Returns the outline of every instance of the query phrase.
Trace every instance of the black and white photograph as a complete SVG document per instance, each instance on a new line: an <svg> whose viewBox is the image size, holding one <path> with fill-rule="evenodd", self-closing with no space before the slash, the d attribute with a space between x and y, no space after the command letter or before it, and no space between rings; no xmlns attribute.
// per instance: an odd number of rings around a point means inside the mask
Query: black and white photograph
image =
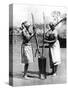
<svg viewBox="0 0 68 90"><path fill-rule="evenodd" d="M39 85L56 84L65 84L67 81L67 71L66 73L67 67L67 61L66 57L67 53L66 54L67 44L67 14L66 9L65 7L57 6L36 5L31 4L10 4L9 7L9 85L16 86L26 86Z"/></svg>

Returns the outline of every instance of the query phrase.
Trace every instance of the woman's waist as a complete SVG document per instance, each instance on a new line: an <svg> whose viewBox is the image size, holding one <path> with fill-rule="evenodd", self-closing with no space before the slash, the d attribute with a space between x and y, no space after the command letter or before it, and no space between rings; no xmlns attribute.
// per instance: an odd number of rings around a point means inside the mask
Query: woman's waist
<svg viewBox="0 0 68 90"><path fill-rule="evenodd" d="M31 46L31 45L30 41L29 43L22 43L22 45L27 46Z"/></svg>

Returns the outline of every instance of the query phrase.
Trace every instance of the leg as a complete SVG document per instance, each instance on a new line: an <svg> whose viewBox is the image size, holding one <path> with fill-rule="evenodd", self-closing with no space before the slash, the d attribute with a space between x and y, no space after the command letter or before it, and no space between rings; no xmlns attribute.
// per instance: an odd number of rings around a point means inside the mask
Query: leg
<svg viewBox="0 0 68 90"><path fill-rule="evenodd" d="M55 65L55 72L56 74L57 70L58 65Z"/></svg>
<svg viewBox="0 0 68 90"><path fill-rule="evenodd" d="M25 77L26 74L28 69L29 64L27 64L29 63L25 64L24 69L24 73L23 77Z"/></svg>
<svg viewBox="0 0 68 90"><path fill-rule="evenodd" d="M51 75L52 75L56 74L58 65L54 65L52 68L52 70Z"/></svg>

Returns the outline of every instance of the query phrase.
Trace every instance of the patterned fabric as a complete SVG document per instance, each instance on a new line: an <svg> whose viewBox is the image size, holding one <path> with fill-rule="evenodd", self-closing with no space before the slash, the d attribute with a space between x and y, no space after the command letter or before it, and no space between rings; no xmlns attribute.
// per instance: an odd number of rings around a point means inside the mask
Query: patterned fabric
<svg viewBox="0 0 68 90"><path fill-rule="evenodd" d="M23 41L21 47L21 56L22 58L21 62L24 63L29 63L33 62L33 52L31 44L29 41L29 40L32 35L32 31L31 33L32 28L29 28L32 26L26 27L28 26L22 26L24 27L22 31Z"/></svg>
<svg viewBox="0 0 68 90"><path fill-rule="evenodd" d="M60 53L60 48L59 41L57 40L50 49L51 49L52 60L55 65L58 64L62 63L61 62Z"/></svg>
<svg viewBox="0 0 68 90"><path fill-rule="evenodd" d="M55 65L60 64L61 63L60 52L60 46L59 42L57 38L57 33L58 35L57 30L54 30L53 33L54 34L56 38L56 42L51 46L50 51L51 49L52 60Z"/></svg>
<svg viewBox="0 0 68 90"><path fill-rule="evenodd" d="M23 44L21 47L21 55L22 59L21 62L24 63L32 63L34 61L33 58L33 52L32 47L30 43L26 44Z"/></svg>

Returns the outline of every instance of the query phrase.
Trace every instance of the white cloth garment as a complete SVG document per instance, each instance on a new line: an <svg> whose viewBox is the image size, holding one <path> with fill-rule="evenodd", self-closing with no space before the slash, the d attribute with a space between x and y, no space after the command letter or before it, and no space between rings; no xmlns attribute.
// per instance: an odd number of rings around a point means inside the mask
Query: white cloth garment
<svg viewBox="0 0 68 90"><path fill-rule="evenodd" d="M22 60L21 59L22 63L32 63L33 61L33 50L30 42L26 43L23 44L22 42L21 48L21 52ZM31 37L29 33L24 26L23 32L24 36L28 39ZM31 31L30 30L30 26L29 29L30 33ZM24 37L24 39L25 39L25 38ZM25 40L25 42L26 42L26 41Z"/></svg>
<svg viewBox="0 0 68 90"><path fill-rule="evenodd" d="M60 47L58 39L53 45L51 48L51 52L52 58L53 63L56 65L61 63L60 52Z"/></svg>
<svg viewBox="0 0 68 90"><path fill-rule="evenodd" d="M28 45L23 45L21 49L22 61L22 63L32 63L34 61L33 58L33 52L32 47L30 43L26 44Z"/></svg>
<svg viewBox="0 0 68 90"><path fill-rule="evenodd" d="M58 39L56 41L52 46L50 49L51 49L52 60L55 65L60 64L61 63L60 52L60 45ZM55 35L57 39L57 32L56 30L55 30L53 32Z"/></svg>

